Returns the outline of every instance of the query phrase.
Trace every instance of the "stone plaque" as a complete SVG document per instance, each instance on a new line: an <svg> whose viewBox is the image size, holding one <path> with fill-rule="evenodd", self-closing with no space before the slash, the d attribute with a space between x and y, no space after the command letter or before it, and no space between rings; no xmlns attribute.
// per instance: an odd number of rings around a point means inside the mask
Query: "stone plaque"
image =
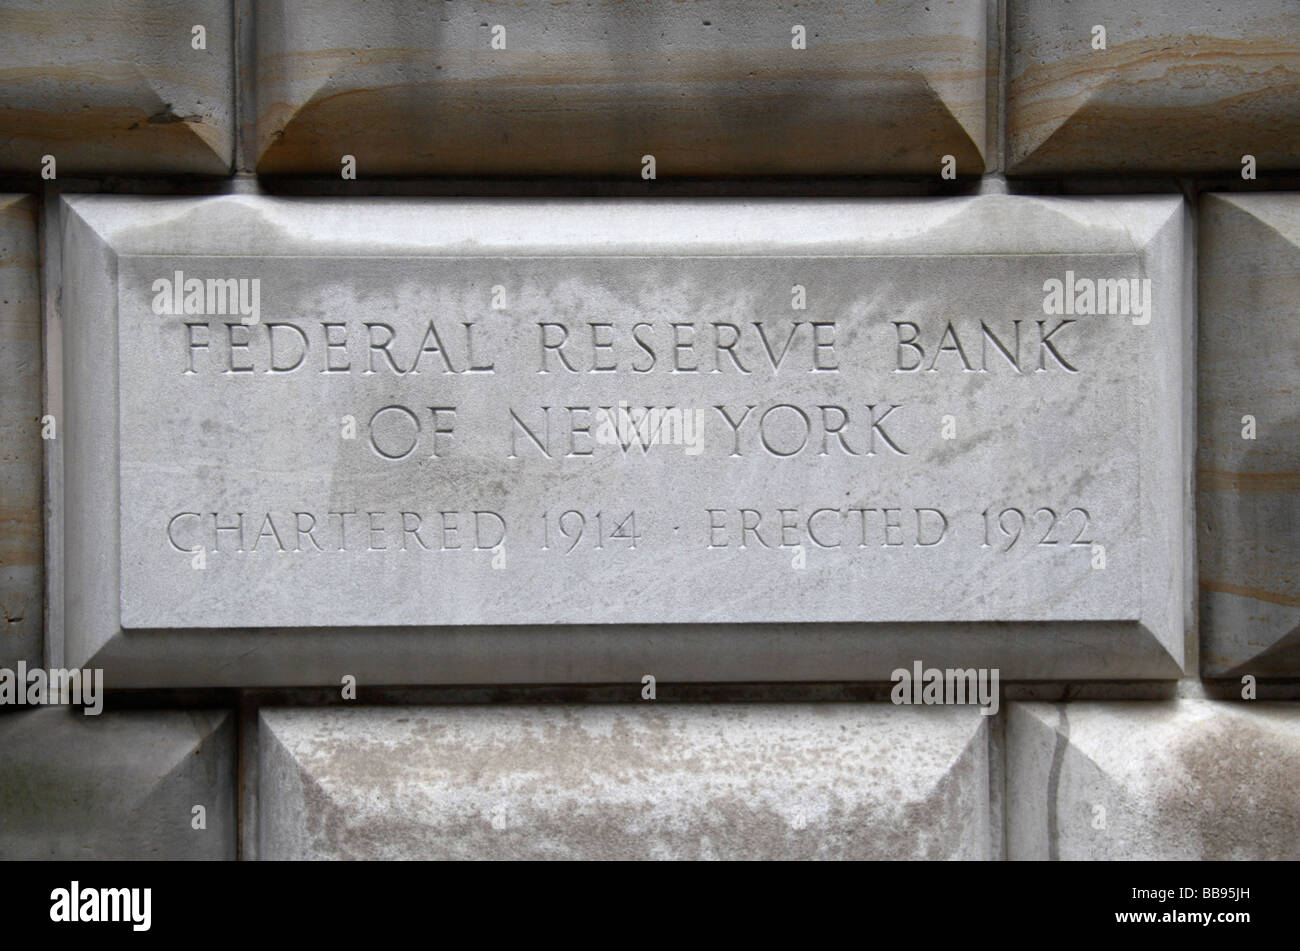
<svg viewBox="0 0 1300 951"><path fill-rule="evenodd" d="M910 624L940 644L974 634L991 667L1023 654L1072 652L1091 637L1110 646L1091 668L1176 673L1182 655L1184 435L1180 369L1186 332L1181 204L1173 200L669 204L362 202L334 205L230 198L202 201L68 200L116 262L106 278L69 228L63 264L76 289L65 310L66 384L86 426L69 437L104 465L77 509L72 533L99 532L94 563L117 563L95 583L100 607L118 616L127 675L155 679L144 644L186 639L199 656L223 656L241 642L291 648L276 632L314 632L341 658L363 655L371 631L399 657L457 628L465 651L480 653L471 631L550 627L541 657L576 624L590 636L643 638L652 625L728 626L729 637L772 624L829 628L870 655L877 633L902 650ZM594 676L574 642L566 679ZM387 682L431 676L389 662ZM737 670L724 650L703 679ZM219 676L243 682L238 664Z"/></svg>
<svg viewBox="0 0 1300 951"><path fill-rule="evenodd" d="M1045 317L1040 280L1027 278L1023 257L593 257L289 258L139 256L119 261L118 335L123 625L141 628L401 624L675 622L1135 619L1139 616L1137 350L1126 343L1138 330L1128 319ZM232 295L260 274L260 320L154 313L155 281L206 288L211 275L232 275ZM1062 275L1117 274L1126 284L1140 272L1131 257L1063 254L1052 259ZM1107 545L1106 571L1092 568L1092 543ZM791 287L802 282L807 308L791 309ZM509 306L492 311L493 287Z"/></svg>

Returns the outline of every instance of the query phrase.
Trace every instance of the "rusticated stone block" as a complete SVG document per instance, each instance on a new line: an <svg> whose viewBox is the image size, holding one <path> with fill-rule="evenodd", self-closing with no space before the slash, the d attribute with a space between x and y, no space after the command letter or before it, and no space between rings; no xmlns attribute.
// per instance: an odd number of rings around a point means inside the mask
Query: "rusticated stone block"
<svg viewBox="0 0 1300 951"><path fill-rule="evenodd" d="M42 441L41 436L41 332L36 241L35 201L28 196L0 195L0 426L0 667L13 667L20 659L30 665L42 663L43 637Z"/></svg>
<svg viewBox="0 0 1300 951"><path fill-rule="evenodd" d="M1001 196L943 201L507 202L77 196L61 204L63 395L69 407L62 459L63 583L68 664L103 667L117 686L297 684L494 683L752 680L887 680L899 666L998 667L1004 679L1179 676L1190 588L1183 540L1190 476L1185 365L1192 336L1185 205L1178 199L1039 199Z"/></svg>
<svg viewBox="0 0 1300 951"><path fill-rule="evenodd" d="M233 64L233 15L230 0L160 0L146 4L129 0L4 0L0 14L0 171L36 174L45 170L44 156L54 156L56 173L182 173L221 175L231 171L234 135Z"/></svg>
<svg viewBox="0 0 1300 951"><path fill-rule="evenodd" d="M1202 197L1200 222L1198 534L1202 671L1208 676L1300 676L1300 200L1300 194L1208 195Z"/></svg>
<svg viewBox="0 0 1300 951"><path fill-rule="evenodd" d="M1140 5L1122 0L1008 0L1007 166L1011 174L1166 171L1199 172L1241 172L1243 155L1253 155L1259 171L1296 168L1300 163L1300 7L1290 0L1264 0L1226 4L1206 0Z"/></svg>
<svg viewBox="0 0 1300 951"><path fill-rule="evenodd" d="M944 154L954 157L958 174L976 174L984 168L985 93L988 62L985 0L954 0L933 4L893 4L651 0L634 4L559 4L538 0L514 3L306 2L257 4L257 169L263 173L339 174L342 155L354 155L359 176L411 174L563 174L641 176L644 156L654 155L657 176L901 173L939 174Z"/></svg>
<svg viewBox="0 0 1300 951"><path fill-rule="evenodd" d="M1295 794L1300 781L1300 711L1295 704L1183 700L1167 702L1012 703L1008 709L1008 857L1014 859L1228 860L1239 859L1295 859L1300 857L1300 811Z"/></svg>
<svg viewBox="0 0 1300 951"><path fill-rule="evenodd" d="M58 706L0 716L0 859L233 859L235 855L235 718L224 712L127 711L85 715L81 710Z"/></svg>
<svg viewBox="0 0 1300 951"><path fill-rule="evenodd" d="M259 858L658 859L862 858L989 858L991 849L989 807L989 720L970 707L902 710L891 705L641 705L637 706L457 707L262 710L260 725Z"/></svg>

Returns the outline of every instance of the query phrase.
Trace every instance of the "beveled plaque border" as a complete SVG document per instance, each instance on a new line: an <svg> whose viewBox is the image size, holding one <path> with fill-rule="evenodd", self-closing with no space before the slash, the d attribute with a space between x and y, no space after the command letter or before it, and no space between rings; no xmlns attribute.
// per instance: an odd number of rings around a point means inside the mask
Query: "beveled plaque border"
<svg viewBox="0 0 1300 951"><path fill-rule="evenodd" d="M996 195L949 199L639 200L294 199L235 195L204 198L62 196L57 213L55 305L46 312L47 391L62 411L62 435L47 456L47 582L52 644L61 646L64 666L103 667L108 687L240 687L337 685L346 673L363 685L582 683L637 683L647 673L665 682L887 681L893 669L921 660L928 666L997 667L1003 680L1177 679L1183 672L1192 615L1193 283L1190 210L1179 196L1047 198ZM1135 254L1157 301L1150 325L1133 329L1147 373L1135 388L1141 406L1139 520L1144 529L1141 618L1126 622L716 624L123 630L119 605L117 258L122 254L217 255L236 250L242 254L380 255L691 254Z"/></svg>

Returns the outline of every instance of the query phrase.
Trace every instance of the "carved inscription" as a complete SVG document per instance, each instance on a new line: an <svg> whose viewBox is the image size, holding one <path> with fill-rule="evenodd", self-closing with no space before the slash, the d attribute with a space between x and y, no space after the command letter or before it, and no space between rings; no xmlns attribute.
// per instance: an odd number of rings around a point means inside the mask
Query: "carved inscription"
<svg viewBox="0 0 1300 951"><path fill-rule="evenodd" d="M1096 274L1123 288L1136 272L1122 256L935 258L121 258L119 324L122 610L126 627L698 621L937 621L1110 619L1137 616L1140 548L1137 414L1130 398L1137 367L1127 336L1143 331L1121 313L1062 307L1060 273ZM345 589L354 607L325 616L312 593Z"/></svg>

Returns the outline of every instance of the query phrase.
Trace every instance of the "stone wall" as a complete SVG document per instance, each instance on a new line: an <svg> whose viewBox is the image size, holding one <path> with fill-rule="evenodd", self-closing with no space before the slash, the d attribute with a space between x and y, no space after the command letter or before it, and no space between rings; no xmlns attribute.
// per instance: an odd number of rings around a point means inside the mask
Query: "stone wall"
<svg viewBox="0 0 1300 951"><path fill-rule="evenodd" d="M1290 3L1036 1L499 3L8 0L0 15L0 858L675 858L1300 859L1300 104L1300 10Z"/></svg>

